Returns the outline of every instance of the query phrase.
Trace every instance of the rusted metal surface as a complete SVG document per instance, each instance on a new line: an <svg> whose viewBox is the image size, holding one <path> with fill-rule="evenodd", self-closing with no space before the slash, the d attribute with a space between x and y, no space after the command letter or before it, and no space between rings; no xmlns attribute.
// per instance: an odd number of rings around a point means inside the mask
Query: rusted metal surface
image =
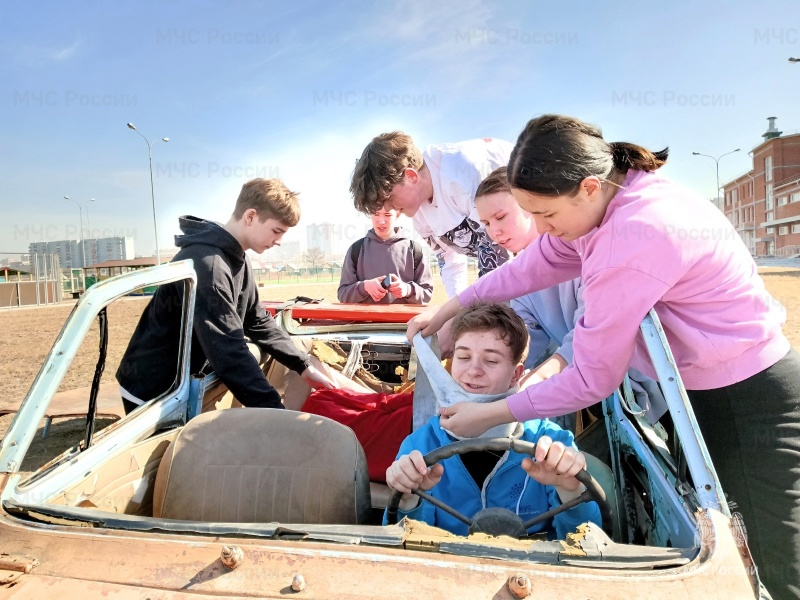
<svg viewBox="0 0 800 600"><path fill-rule="evenodd" d="M279 324L284 330L293 335L313 335L329 333L356 332L362 334L371 332L382 333L389 331L399 331L406 332L407 322L397 322L393 317L387 322L365 322L357 321L350 323L346 323L314 319L307 320L302 323L292 317L291 311L283 310L276 318Z"/></svg>
<svg viewBox="0 0 800 600"><path fill-rule="evenodd" d="M708 522L714 533L714 545L706 544L697 559L683 567L659 570L607 569L535 564L514 560L496 560L375 547L353 547L335 544L211 538L48 526L42 527L5 517L0 520L0 539L5 540L6 552L35 558L40 564L16 583L15 598L51 597L57 588L60 600L66 600L115 592L115 598L152 598L155 589L159 598L182 598L184 593L210 596L280 598L291 592L292 577L301 572L307 585L303 598L374 598L377 589L384 590L388 597L449 598L456 589L458 598L515 598L507 584L510 576L520 574L530 579L535 597L635 598L647 589L649 598L747 598L752 588L731 532L729 520L719 513L711 511ZM248 559L234 571L227 570L219 559L220 543L240 545Z"/></svg>
<svg viewBox="0 0 800 600"><path fill-rule="evenodd" d="M25 574L30 573L33 568L37 563L37 561L28 557L12 555L4 552L0 554L0 570L24 573Z"/></svg>

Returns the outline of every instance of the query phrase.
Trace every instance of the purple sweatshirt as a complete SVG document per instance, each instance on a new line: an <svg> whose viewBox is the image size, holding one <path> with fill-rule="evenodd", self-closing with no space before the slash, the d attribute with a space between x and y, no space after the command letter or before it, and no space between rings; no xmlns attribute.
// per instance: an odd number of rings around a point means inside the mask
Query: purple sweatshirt
<svg viewBox="0 0 800 600"><path fill-rule="evenodd" d="M395 235L385 240L379 238L371 228L363 240L360 255L353 257L354 245L349 248L344 258L338 292L338 300L343 303L359 303L374 304L375 302L364 287L364 280L394 274L411 286L411 294L404 298L395 298L389 291L379 303L427 304L430 300L433 292L432 278L424 253L420 250L421 260L415 264L413 245L416 243L402 235L400 228L395 228Z"/></svg>
<svg viewBox="0 0 800 600"><path fill-rule="evenodd" d="M549 417L586 407L612 394L630 365L651 377L656 377L638 328L650 308L656 308L687 390L715 389L739 382L773 365L789 351L791 345L781 332L786 310L768 294L748 250L728 220L712 203L656 172L629 171L625 181L608 206L601 226L571 243L543 234L515 260L484 276L458 296L463 307L480 300L505 301L580 276L584 283L585 314L577 322L573 339L574 361L560 374L507 398L509 408L517 421Z"/></svg>

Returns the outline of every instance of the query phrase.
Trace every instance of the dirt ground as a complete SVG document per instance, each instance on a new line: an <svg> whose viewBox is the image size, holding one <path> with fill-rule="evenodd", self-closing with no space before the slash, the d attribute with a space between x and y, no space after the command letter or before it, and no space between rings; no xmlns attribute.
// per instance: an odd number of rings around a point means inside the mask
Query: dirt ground
<svg viewBox="0 0 800 600"><path fill-rule="evenodd" d="M24 398L75 303L69 302L54 306L6 310L0 311L0 363L3 367L3 375L0 379L0 397L3 405L18 405ZM115 371L148 298L128 298L109 307L109 341L107 362L102 382L113 381ZM784 331L795 348L800 348L800 269L782 268L766 268L760 270L769 292L786 307L788 316ZM81 349L59 390L66 391L91 385L97 353L97 324ZM262 299L281 301L300 295L335 301L338 284L334 282L321 282L312 284L271 285L261 291ZM37 436L37 449L30 450L43 457L56 455L54 445L63 451L83 426L83 419L55 422L45 443ZM11 415L0 417L0 438L4 434L11 420ZM442 286L438 286L432 303L442 303L446 298Z"/></svg>

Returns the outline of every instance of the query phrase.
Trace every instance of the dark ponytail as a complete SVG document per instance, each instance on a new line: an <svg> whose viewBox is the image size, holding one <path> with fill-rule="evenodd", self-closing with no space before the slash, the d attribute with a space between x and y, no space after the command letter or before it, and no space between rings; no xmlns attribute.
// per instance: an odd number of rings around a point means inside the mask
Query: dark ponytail
<svg viewBox="0 0 800 600"><path fill-rule="evenodd" d="M510 157L507 176L509 183L512 187L544 195L574 194L583 178L590 176L608 178L614 171L624 173L631 169L653 171L661 167L667 161L668 149L653 153L643 147L624 142L606 143L599 128L572 117L561 115L544 115L531 120L520 135Z"/></svg>
<svg viewBox="0 0 800 600"><path fill-rule="evenodd" d="M666 163L668 156L668 148L656 152L652 152L645 148L632 143L622 142L613 142L609 144L612 152L615 171L616 170L625 174L629 169L651 172L656 170L661 167Z"/></svg>

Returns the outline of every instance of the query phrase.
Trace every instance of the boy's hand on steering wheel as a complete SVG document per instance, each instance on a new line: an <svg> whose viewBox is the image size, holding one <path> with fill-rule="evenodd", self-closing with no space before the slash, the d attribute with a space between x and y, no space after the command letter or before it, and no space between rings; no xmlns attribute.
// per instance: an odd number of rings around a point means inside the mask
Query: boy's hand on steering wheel
<svg viewBox="0 0 800 600"><path fill-rule="evenodd" d="M555 486L563 503L570 497L578 495L583 491L584 487L574 476L581 470L586 468L586 460L583 454L573 447L567 447L561 442L554 442L549 436L543 436L536 441L535 462L530 458L523 459L521 466L531 478L544 485L551 485Z"/></svg>
<svg viewBox="0 0 800 600"><path fill-rule="evenodd" d="M414 449L410 454L402 456L398 459L387 469L386 476L387 484L393 489L403 492L403 496L400 507L404 512L413 509L418 502L418 498L411 494L412 490L419 489L423 491L428 491L440 482L444 469L441 464L436 464L430 467L426 467L422 453Z"/></svg>

